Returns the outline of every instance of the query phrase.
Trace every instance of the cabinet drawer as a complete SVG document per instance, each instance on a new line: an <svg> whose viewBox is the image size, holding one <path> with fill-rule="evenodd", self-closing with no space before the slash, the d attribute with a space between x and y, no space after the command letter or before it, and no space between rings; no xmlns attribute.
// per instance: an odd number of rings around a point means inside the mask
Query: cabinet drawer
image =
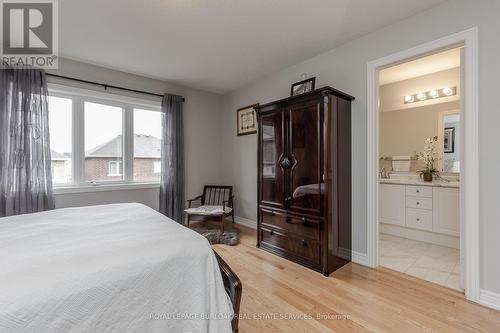
<svg viewBox="0 0 500 333"><path fill-rule="evenodd" d="M432 213L433 212L419 209L414 209L408 208L406 211L406 226L409 227L423 230L432 231Z"/></svg>
<svg viewBox="0 0 500 333"><path fill-rule="evenodd" d="M261 212L261 222L265 228L266 226L271 226L289 232L296 234L300 237L302 236L307 238L311 238L316 240L320 240L320 229L319 231L320 221L302 217L297 217L288 215L284 213L275 212L271 210L266 210L262 209Z"/></svg>
<svg viewBox="0 0 500 333"><path fill-rule="evenodd" d="M406 207L413 208L429 210L432 210L433 205L432 204L432 200L431 198L417 197L407 196L406 199Z"/></svg>
<svg viewBox="0 0 500 333"><path fill-rule="evenodd" d="M409 196L414 196L432 198L432 187L428 186L408 186L407 184L406 189L406 195Z"/></svg>
<svg viewBox="0 0 500 333"><path fill-rule="evenodd" d="M318 242L304 238L296 238L284 233L279 232L271 229L261 228L261 242L270 245L279 250L302 258L319 266L321 255L321 247Z"/></svg>

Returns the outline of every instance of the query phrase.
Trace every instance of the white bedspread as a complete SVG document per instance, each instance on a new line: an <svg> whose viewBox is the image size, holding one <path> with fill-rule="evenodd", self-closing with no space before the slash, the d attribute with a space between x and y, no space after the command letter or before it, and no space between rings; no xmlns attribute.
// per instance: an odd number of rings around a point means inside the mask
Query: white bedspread
<svg viewBox="0 0 500 333"><path fill-rule="evenodd" d="M211 332L218 333L231 332L230 316L233 312L227 299L217 261L208 242L205 238L141 204L115 204L98 206L63 209L0 219L0 332L176 332ZM206 317L223 318L205 320Z"/></svg>

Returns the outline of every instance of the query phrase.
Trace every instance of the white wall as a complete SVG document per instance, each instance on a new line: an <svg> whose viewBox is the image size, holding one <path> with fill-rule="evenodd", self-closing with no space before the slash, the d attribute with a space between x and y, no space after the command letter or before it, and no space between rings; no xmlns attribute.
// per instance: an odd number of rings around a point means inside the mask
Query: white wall
<svg viewBox="0 0 500 333"><path fill-rule="evenodd" d="M220 122L222 103L222 99L220 95L170 84L166 82L112 70L101 67L61 58L59 62L59 70L50 72L61 75L72 77L161 94L170 93L182 95L186 100L183 107L184 120L186 197L190 198L200 193L204 183L221 183L222 175L220 165L221 159ZM158 189L149 189L95 192L94 193L60 194L55 195L56 208L120 202L140 202L157 209L158 205ZM75 82L48 77L50 82L103 91L103 88L96 86L79 84ZM134 97L151 98L160 102L160 98L150 97L146 95L129 93L110 89L110 92Z"/></svg>
<svg viewBox="0 0 500 333"><path fill-rule="evenodd" d="M353 250L365 253L367 248L366 219L366 139L367 127L366 114L366 62L475 26L479 27L479 77L480 93L479 97L480 215L480 261L481 288L500 293L500 267L497 256L500 251L498 240L500 233L500 206L497 201L500 194L500 175L498 171L500 155L490 153L497 151L498 133L497 125L500 121L497 98L497 82L500 75L500 45L498 41L500 1L490 0L471 1L467 0L451 1L329 51L261 79L226 96L223 128L223 172L228 181L236 185L236 215L256 220L256 135L237 137L235 127L236 108L254 103L263 103L288 96L291 83L299 81L302 73L317 77L317 87L330 85L357 97L352 106L353 224Z"/></svg>
<svg viewBox="0 0 500 333"><path fill-rule="evenodd" d="M127 190L90 192L83 193L59 194L54 194L56 207L57 208L76 207L117 203L129 203L134 202L141 203L157 210L159 205L159 187L157 188L131 189Z"/></svg>

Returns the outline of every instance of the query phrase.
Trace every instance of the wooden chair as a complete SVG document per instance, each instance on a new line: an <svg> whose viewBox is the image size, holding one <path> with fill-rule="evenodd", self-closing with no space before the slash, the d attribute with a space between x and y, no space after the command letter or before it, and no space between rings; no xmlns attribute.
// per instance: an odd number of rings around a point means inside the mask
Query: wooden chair
<svg viewBox="0 0 500 333"><path fill-rule="evenodd" d="M234 199L232 186L210 185L205 185L204 187L203 194L188 200L188 207L185 211L187 215L187 226L189 229L190 221L221 221L221 230L224 234L224 220L227 216L231 216L234 225L234 221L233 199ZM192 207L192 203L199 200L201 205L197 207Z"/></svg>

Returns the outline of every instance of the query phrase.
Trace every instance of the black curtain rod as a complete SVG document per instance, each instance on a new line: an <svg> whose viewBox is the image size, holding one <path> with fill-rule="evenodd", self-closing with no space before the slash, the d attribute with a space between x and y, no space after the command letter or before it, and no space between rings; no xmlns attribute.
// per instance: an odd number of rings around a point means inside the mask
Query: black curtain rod
<svg viewBox="0 0 500 333"><path fill-rule="evenodd" d="M92 81L84 80L70 77L59 75L48 73L46 73L46 75L62 79L70 80L78 82L83 83L101 86L106 90L109 88L122 90L131 92L143 94L160 97L163 98L163 95L144 91L127 88L111 85L96 82ZM182 98L182 101L185 102L185 98Z"/></svg>

